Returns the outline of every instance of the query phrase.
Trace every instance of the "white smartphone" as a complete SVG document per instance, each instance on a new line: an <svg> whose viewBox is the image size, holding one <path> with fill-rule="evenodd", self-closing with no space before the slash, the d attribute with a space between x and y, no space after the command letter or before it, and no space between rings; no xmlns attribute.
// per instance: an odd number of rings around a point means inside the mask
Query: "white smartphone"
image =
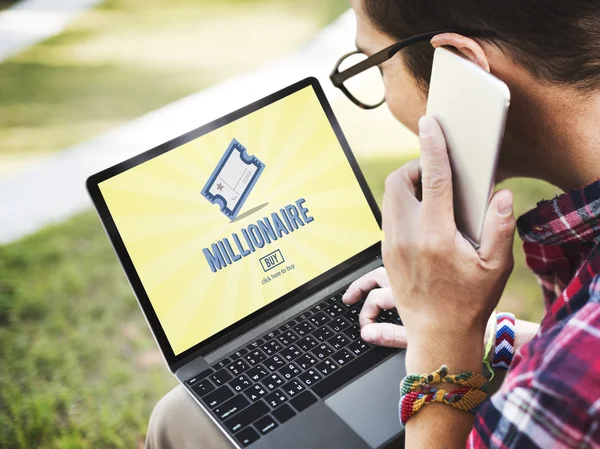
<svg viewBox="0 0 600 449"><path fill-rule="evenodd" d="M466 58L451 50L444 48L435 49L427 107L427 115L433 116L441 126L447 143L452 172L455 220L459 231L478 249L486 212L495 184L495 174L498 155L501 147L510 100L510 92L506 84Z"/></svg>

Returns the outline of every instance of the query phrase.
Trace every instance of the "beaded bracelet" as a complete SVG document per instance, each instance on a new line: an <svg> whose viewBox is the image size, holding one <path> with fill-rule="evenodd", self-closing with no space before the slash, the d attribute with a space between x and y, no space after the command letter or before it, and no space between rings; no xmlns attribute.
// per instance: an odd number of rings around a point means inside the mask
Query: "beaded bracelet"
<svg viewBox="0 0 600 449"><path fill-rule="evenodd" d="M404 426L410 417L420 410L425 404L434 403L441 403L449 405L459 410L475 413L481 405L487 398L487 393L480 389L465 387L453 391L439 390L430 386L421 392L414 391L402 396L399 402L399 415L401 424Z"/></svg>
<svg viewBox="0 0 600 449"><path fill-rule="evenodd" d="M499 313L497 316L496 340L495 342L494 355L492 363L492 368L497 369L508 369L515 353L515 315L508 313Z"/></svg>

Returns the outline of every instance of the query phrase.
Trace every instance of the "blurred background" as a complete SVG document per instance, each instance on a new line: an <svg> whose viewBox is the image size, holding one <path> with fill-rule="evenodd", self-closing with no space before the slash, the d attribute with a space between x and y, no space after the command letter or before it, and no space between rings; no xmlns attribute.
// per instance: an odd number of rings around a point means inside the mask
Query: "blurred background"
<svg viewBox="0 0 600 449"><path fill-rule="evenodd" d="M393 119L385 106L373 111L361 111L328 85L327 75L339 56L354 48L354 21L347 0L31 0L19 2L0 0L0 447L117 448L143 446L148 417L154 405L175 383L163 362L115 256L86 195L83 182L88 175L167 140L310 74L319 77L374 193L380 202L385 176L411 158L418 157L418 140ZM537 283L525 267L518 239L515 245L516 266L499 308L533 321L541 319L543 304ZM537 181L513 180L504 185L515 192L517 213L522 213L542 199L554 197L556 189Z"/></svg>

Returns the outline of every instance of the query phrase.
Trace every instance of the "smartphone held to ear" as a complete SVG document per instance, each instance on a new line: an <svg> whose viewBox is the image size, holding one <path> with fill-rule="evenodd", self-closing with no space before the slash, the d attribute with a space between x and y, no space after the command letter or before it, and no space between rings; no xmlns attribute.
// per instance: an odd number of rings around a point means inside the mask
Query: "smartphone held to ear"
<svg viewBox="0 0 600 449"><path fill-rule="evenodd" d="M501 147L510 100L510 93L506 84L477 65L454 51L444 48L436 48L434 58L427 107L427 115L432 116L437 120L445 136L452 172L455 222L459 231L478 249L486 212L495 184L495 174L498 155Z"/></svg>

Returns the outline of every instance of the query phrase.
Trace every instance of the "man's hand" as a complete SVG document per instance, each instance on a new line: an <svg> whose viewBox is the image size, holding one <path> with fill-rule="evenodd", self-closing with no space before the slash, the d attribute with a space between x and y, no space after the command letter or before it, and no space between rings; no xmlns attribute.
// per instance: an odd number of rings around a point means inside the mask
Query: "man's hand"
<svg viewBox="0 0 600 449"><path fill-rule="evenodd" d="M380 267L362 276L351 284L343 296L343 302L347 304L355 304L365 297L366 299L359 316L359 323L361 327L361 336L366 342L377 345L398 348L406 348L407 344L406 337L406 332L403 326L390 323L377 323L376 318L382 310L387 310L396 308L391 288L384 267ZM517 319L515 326L515 352L522 346L527 343L537 334L539 327L538 323L531 322ZM481 343L484 348L487 342L487 334ZM493 330L486 329L486 333Z"/></svg>
<svg viewBox="0 0 600 449"><path fill-rule="evenodd" d="M360 312L359 319L362 339L371 344L400 348L406 348L406 333L403 326L390 323L376 323L376 318L382 310L395 309L395 303L385 269L380 267L353 282L343 296L344 304L354 304L366 297L365 302Z"/></svg>
<svg viewBox="0 0 600 449"><path fill-rule="evenodd" d="M451 373L466 371L481 372L483 349L481 343L488 318L499 300L513 265L512 248L515 226L512 205L512 194L508 191L500 191L493 196L487 209L480 249L476 250L456 229L453 211L452 176L443 132L433 117L422 117L419 123L421 147L422 174L417 161L408 164L391 174L386 181L383 209L384 240L382 246L384 263L397 308L406 330L407 342L406 366L408 374L430 372L446 363ZM406 428L406 446L411 448L438 447L442 440L447 448L463 447L472 425L472 416L444 405L430 404L408 421ZM420 187L422 200L417 199Z"/></svg>
<svg viewBox="0 0 600 449"><path fill-rule="evenodd" d="M514 237L515 223L512 208L512 194L505 190L496 193L489 204L482 235L481 247L477 250L457 231L453 211L452 177L443 132L433 117L421 117L420 124L422 175L417 160L407 164L387 177L383 209L384 241L382 245L383 258L395 302L406 329L408 344L407 367L410 372L421 372L436 369L443 363L451 364L449 359L461 353L468 353L472 359L467 364L465 356L454 360L458 365L464 363L470 366L450 366L451 371L481 368L481 344L487 320L499 300L513 265L512 246ZM416 197L419 187L422 191L422 201Z"/></svg>

